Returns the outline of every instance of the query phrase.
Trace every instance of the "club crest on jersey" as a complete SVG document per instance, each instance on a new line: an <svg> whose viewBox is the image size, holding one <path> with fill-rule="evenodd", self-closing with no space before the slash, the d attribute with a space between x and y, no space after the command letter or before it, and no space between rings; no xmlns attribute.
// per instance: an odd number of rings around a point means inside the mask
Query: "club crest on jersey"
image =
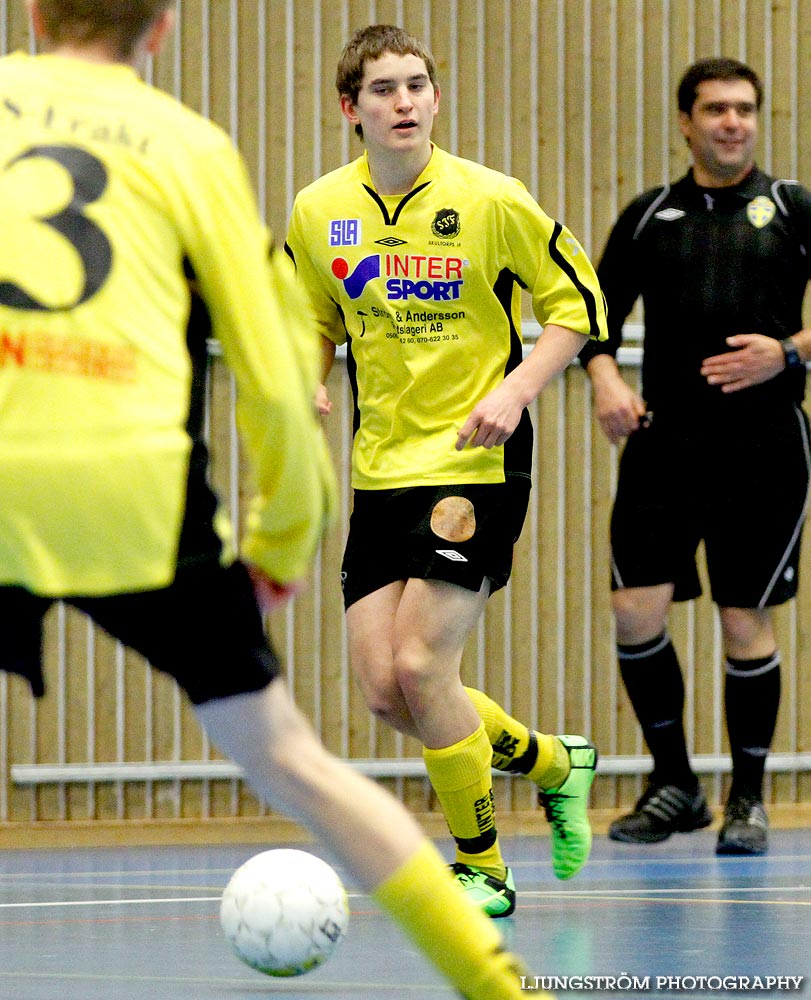
<svg viewBox="0 0 811 1000"><path fill-rule="evenodd" d="M356 246L360 244L361 240L361 219L342 219L340 220L331 220L329 226L329 245L334 247L343 246Z"/></svg>
<svg viewBox="0 0 811 1000"><path fill-rule="evenodd" d="M422 254L402 254L388 253L371 255L363 258L350 271L350 263L343 257L334 257L331 266L332 275L341 281L349 298L354 300L359 298L370 281L385 278L387 298L392 301L414 298L424 301L449 301L459 299L464 281L462 271L467 262L461 258Z"/></svg>
<svg viewBox="0 0 811 1000"><path fill-rule="evenodd" d="M446 208L437 212L430 229L437 238L450 240L455 238L459 235L461 228L459 212L451 208Z"/></svg>
<svg viewBox="0 0 811 1000"><path fill-rule="evenodd" d="M769 224L775 215L776 209L775 203L768 196L760 195L755 198L747 204L747 216L751 224L758 229L762 228Z"/></svg>

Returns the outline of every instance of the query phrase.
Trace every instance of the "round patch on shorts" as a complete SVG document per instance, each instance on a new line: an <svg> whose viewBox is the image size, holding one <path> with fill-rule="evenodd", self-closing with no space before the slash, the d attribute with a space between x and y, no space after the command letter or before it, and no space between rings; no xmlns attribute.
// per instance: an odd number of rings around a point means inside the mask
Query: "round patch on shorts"
<svg viewBox="0 0 811 1000"><path fill-rule="evenodd" d="M476 528L476 522L473 504L467 498L460 496L448 496L437 502L432 511L430 523L433 533L444 540L457 543L467 541L474 535Z"/></svg>

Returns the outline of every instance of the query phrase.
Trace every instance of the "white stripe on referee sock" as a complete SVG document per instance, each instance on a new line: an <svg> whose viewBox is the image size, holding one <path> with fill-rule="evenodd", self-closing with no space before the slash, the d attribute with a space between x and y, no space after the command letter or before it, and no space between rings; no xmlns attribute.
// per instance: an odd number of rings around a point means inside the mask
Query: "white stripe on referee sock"
<svg viewBox="0 0 811 1000"><path fill-rule="evenodd" d="M645 658L659 652L670 643L669 632L664 632L660 641L657 645L649 649L634 653L630 653L618 650L618 658L622 660L636 660Z"/></svg>
<svg viewBox="0 0 811 1000"><path fill-rule="evenodd" d="M738 677L743 678L760 676L778 667L782 661L778 651L764 666L751 670L743 670L737 669L731 665L728 659L725 662L725 671L728 676Z"/></svg>

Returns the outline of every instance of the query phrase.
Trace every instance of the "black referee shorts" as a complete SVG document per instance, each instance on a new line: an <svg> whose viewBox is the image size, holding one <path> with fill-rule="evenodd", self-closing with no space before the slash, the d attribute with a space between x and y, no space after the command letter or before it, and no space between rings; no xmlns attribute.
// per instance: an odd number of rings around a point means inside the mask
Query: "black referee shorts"
<svg viewBox="0 0 811 1000"><path fill-rule="evenodd" d="M761 608L785 603L797 593L800 545L809 492L809 423L801 407L789 405L775 413L751 414L725 426L709 421L699 429L687 433L677 417L670 424L655 414L651 424L630 435L621 459L618 485L611 523L612 589L674 584L674 600L685 601L701 595L701 586L695 559L698 546L703 540L713 601L721 607Z"/></svg>
<svg viewBox="0 0 811 1000"><path fill-rule="evenodd" d="M514 545L520 535L528 506L531 484L528 476L508 476L505 483L468 485L424 486L382 490L356 490L341 574L345 608L367 595L393 582L412 578L442 580L478 593L485 579L490 579L490 593L506 585L511 573Z"/></svg>
<svg viewBox="0 0 811 1000"><path fill-rule="evenodd" d="M226 567L213 559L202 562L191 562L179 568L174 582L165 589L101 597L71 597L64 600L89 615L103 630L144 656L151 665L175 678L194 704L260 690L279 674L279 662L266 636L250 578L244 566L238 562ZM54 600L32 594L21 587L0 586L0 669L25 676L36 696L44 695L45 685L42 669L42 619Z"/></svg>

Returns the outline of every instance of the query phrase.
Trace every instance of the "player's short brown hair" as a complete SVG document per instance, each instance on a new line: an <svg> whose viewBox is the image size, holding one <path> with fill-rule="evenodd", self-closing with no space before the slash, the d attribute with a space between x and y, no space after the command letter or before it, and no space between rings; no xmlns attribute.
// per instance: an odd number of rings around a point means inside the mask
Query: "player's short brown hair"
<svg viewBox="0 0 811 1000"><path fill-rule="evenodd" d="M355 32L343 51L338 64L336 76L336 85L339 95L348 96L354 104L357 100L363 80L366 62L380 59L385 53L393 53L399 55L415 55L424 61L429 78L434 88L438 85L435 60L426 46L417 38L399 27L390 25L370 25Z"/></svg>
<svg viewBox="0 0 811 1000"><path fill-rule="evenodd" d="M172 5L173 0L39 0L38 7L48 40L57 45L70 42L81 44L100 42L108 42L117 57L126 58L132 54L139 40L154 19L164 10Z"/></svg>

